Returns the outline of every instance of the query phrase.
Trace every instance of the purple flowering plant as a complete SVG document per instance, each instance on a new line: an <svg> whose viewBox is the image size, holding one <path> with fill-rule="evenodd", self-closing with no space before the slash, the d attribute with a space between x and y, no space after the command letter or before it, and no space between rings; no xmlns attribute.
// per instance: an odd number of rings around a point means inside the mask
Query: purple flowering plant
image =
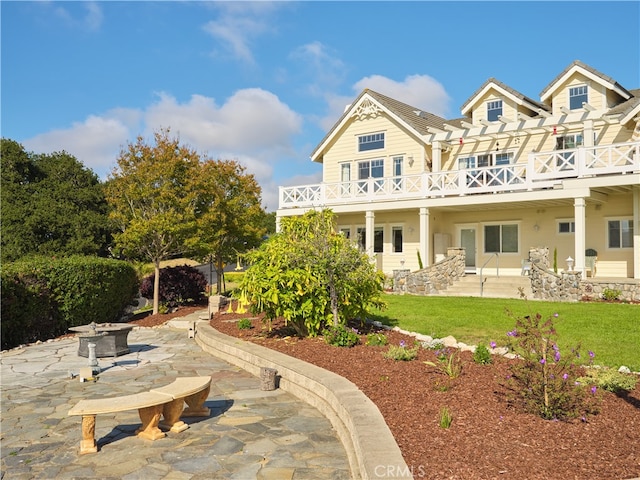
<svg viewBox="0 0 640 480"><path fill-rule="evenodd" d="M540 313L518 317L509 313L515 320L515 328L507 333L507 341L510 349L518 358L510 364L510 374L504 383L510 401L523 406L526 411L550 420L569 420L597 413L599 400L596 390L591 389L591 385L584 385L576 380L581 377L583 367L576 363L580 357L579 346L572 349L570 354L563 354L558 344L554 321L559 319L558 313L554 314L545 319ZM589 355L591 361L595 355L590 350Z"/></svg>

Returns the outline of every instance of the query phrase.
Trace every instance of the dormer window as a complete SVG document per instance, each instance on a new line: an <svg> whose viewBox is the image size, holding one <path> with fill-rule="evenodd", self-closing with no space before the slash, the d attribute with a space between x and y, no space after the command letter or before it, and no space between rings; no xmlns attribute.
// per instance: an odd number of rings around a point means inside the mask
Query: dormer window
<svg viewBox="0 0 640 480"><path fill-rule="evenodd" d="M588 103L588 91L586 85L575 87L571 87L569 90L569 106L570 110L582 109L584 103Z"/></svg>
<svg viewBox="0 0 640 480"><path fill-rule="evenodd" d="M383 149L385 146L385 133L377 133L375 134L362 135L358 137L358 151L361 152L373 150L378 149Z"/></svg>
<svg viewBox="0 0 640 480"><path fill-rule="evenodd" d="M487 121L495 121L499 120L499 118L503 113L503 104L502 100L496 100L487 102Z"/></svg>

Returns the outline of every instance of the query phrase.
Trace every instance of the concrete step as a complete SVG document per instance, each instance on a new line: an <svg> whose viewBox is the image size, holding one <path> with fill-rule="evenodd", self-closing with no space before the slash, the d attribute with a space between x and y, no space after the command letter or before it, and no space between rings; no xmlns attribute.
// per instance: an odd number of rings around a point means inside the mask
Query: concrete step
<svg viewBox="0 0 640 480"><path fill-rule="evenodd" d="M440 294L444 296L465 296L495 298L520 298L519 288L522 288L525 294L528 298L532 298L532 293L529 276L484 276L482 290L479 275L467 275L456 282L445 291Z"/></svg>

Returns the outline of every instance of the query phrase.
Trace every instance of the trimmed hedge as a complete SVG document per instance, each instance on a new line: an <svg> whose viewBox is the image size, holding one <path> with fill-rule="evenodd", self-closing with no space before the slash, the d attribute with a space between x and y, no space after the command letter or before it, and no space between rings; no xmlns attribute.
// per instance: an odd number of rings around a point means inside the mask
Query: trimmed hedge
<svg viewBox="0 0 640 480"><path fill-rule="evenodd" d="M66 333L70 327L92 323L117 322L127 307L137 295L139 283L134 267L126 262L95 257L72 256L67 258L34 257L3 265L1 273L2 288L1 297L2 305L1 340L3 349L39 340L45 340Z"/></svg>

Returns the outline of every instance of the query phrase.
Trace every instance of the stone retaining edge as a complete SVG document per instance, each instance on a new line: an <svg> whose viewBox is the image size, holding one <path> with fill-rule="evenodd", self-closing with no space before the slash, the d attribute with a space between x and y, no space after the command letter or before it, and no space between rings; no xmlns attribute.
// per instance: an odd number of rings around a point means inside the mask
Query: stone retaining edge
<svg viewBox="0 0 640 480"><path fill-rule="evenodd" d="M247 371L255 376L259 376L261 367L276 369L279 380L279 387L292 394L319 410L332 424L345 448L353 478L364 480L386 478L413 478L410 470L403 458L400 450L376 405L350 381L338 375L309 363L294 358L273 350L220 333L206 322L198 322L195 337L196 342L207 352Z"/></svg>

